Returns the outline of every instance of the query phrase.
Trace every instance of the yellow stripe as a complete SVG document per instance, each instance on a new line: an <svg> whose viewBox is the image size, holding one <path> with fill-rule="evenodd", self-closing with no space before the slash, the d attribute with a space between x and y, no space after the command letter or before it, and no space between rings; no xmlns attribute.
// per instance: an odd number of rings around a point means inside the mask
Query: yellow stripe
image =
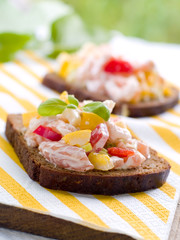
<svg viewBox="0 0 180 240"><path fill-rule="evenodd" d="M6 70L2 64L0 64L0 70L9 77L11 78L19 84L35 95L42 100L46 100L48 98L38 92L32 88L28 86L21 81L17 78L11 73Z"/></svg>
<svg viewBox="0 0 180 240"><path fill-rule="evenodd" d="M153 116L153 118L166 124L170 126L180 128L180 125L178 124L173 123L166 120L158 116Z"/></svg>
<svg viewBox="0 0 180 240"><path fill-rule="evenodd" d="M66 192L54 190L52 190L46 189L48 190L56 197L68 207L75 212L84 220L98 225L104 227L108 228L108 226L94 213L90 210L77 199L73 196L70 194ZM5 140L0 136L0 147L14 162L24 170L24 169L17 156L14 151L13 147Z"/></svg>
<svg viewBox="0 0 180 240"><path fill-rule="evenodd" d="M7 117L7 113L0 105L0 118L4 121L6 121Z"/></svg>
<svg viewBox="0 0 180 240"><path fill-rule="evenodd" d="M178 164L166 156L159 152L158 151L158 155L168 161L171 166L171 170L176 174L180 176L180 164Z"/></svg>
<svg viewBox="0 0 180 240"><path fill-rule="evenodd" d="M83 220L99 225L99 226L108 228L108 227L95 213L90 210L77 199L69 193L61 191L51 190L47 189L56 197L68 207L79 215ZM24 170L24 169L17 156L14 151L14 150L10 144L0 136L0 147L14 162Z"/></svg>
<svg viewBox="0 0 180 240"><path fill-rule="evenodd" d="M42 81L42 78L40 77L35 73L26 65L20 61L19 60L15 60L14 63L24 70L30 74L40 82Z"/></svg>
<svg viewBox="0 0 180 240"><path fill-rule="evenodd" d="M159 188L159 189L165 193L171 198L173 199L175 195L176 191L176 189L171 185L166 182L167 183L163 184L164 185ZM163 158L167 160L170 164L171 166L171 170L178 175L180 175L180 165L179 165L175 162L163 155L158 152L158 155ZM133 131L129 128L128 128L133 136L134 138L135 136L138 140L138 138Z"/></svg>
<svg viewBox="0 0 180 240"><path fill-rule="evenodd" d="M69 208L79 215L82 219L93 224L95 224L102 227L109 228L94 212L89 209L76 198L72 195L69 193L64 191L50 190L49 191L57 198Z"/></svg>
<svg viewBox="0 0 180 240"><path fill-rule="evenodd" d="M174 199L176 191L176 189L172 186L166 182L164 185L159 188L159 189L169 196L170 198Z"/></svg>
<svg viewBox="0 0 180 240"><path fill-rule="evenodd" d="M169 162L171 166L171 170L175 173L180 176L180 164L178 164L169 158L165 156L158 151L158 155L163 158ZM134 133L130 127L128 127L129 130L133 137L134 137L138 139L139 139L135 133Z"/></svg>
<svg viewBox="0 0 180 240"><path fill-rule="evenodd" d="M9 95L13 98L28 111L36 111L37 109L35 106L28 101L24 99L22 99L16 96L4 87L1 85L0 86L0 91Z"/></svg>
<svg viewBox="0 0 180 240"><path fill-rule="evenodd" d="M20 168L24 170L24 168L22 164L21 164L19 159L16 154L13 148L10 143L5 140L5 139L0 136L0 148L14 161Z"/></svg>
<svg viewBox="0 0 180 240"><path fill-rule="evenodd" d="M26 53L28 56L29 57L35 61L42 65L46 68L48 68L46 69L50 72L54 72L54 70L50 64L47 62L49 61L47 61L42 58L38 56L33 52L29 50L27 50L23 52Z"/></svg>
<svg viewBox="0 0 180 240"><path fill-rule="evenodd" d="M47 209L42 206L32 195L27 192L25 188L24 188L17 182L7 173L1 168L0 169L0 182L1 186L15 198L19 203L25 207L26 207L43 211L47 211Z"/></svg>
<svg viewBox="0 0 180 240"><path fill-rule="evenodd" d="M170 130L164 127L160 126L150 125L163 140L173 149L178 153L180 153L180 138L177 137L179 136L177 136Z"/></svg>
<svg viewBox="0 0 180 240"><path fill-rule="evenodd" d="M157 201L153 198L147 194L143 192L139 193L135 193L129 194L132 196L137 199L137 200L141 202L148 208L157 216L164 222L167 223L167 222L169 215L170 212Z"/></svg>
<svg viewBox="0 0 180 240"><path fill-rule="evenodd" d="M143 221L139 218L127 207L122 203L116 199L110 196L95 195L95 197L111 209L118 215L127 222L145 239L152 240L159 239L159 238Z"/></svg>
<svg viewBox="0 0 180 240"><path fill-rule="evenodd" d="M168 110L169 113L174 115L180 117L180 113L174 110L175 109L172 109Z"/></svg>

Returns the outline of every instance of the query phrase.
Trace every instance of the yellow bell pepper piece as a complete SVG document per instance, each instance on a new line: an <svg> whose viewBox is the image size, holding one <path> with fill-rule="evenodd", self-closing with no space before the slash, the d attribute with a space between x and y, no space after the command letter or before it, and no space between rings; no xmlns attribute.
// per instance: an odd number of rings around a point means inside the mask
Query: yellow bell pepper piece
<svg viewBox="0 0 180 240"><path fill-rule="evenodd" d="M81 121L79 128L82 130L88 129L92 130L96 128L96 126L100 124L101 123L105 122L104 119L103 119L99 116L93 113L87 112L82 112Z"/></svg>
<svg viewBox="0 0 180 240"><path fill-rule="evenodd" d="M68 70L69 62L68 61L64 61L64 62L61 67L59 71L59 75L64 78L66 78L67 74L68 74Z"/></svg>
<svg viewBox="0 0 180 240"><path fill-rule="evenodd" d="M38 118L40 117L38 113L39 112L34 111L36 112L29 112L22 114L23 125L26 127L28 127L31 119L35 117Z"/></svg>
<svg viewBox="0 0 180 240"><path fill-rule="evenodd" d="M67 70L69 65L69 63L71 59L70 55L66 53L61 53L60 58L59 56L60 67L58 73L62 78L66 78L67 74Z"/></svg>
<svg viewBox="0 0 180 240"><path fill-rule="evenodd" d="M68 100L68 95L67 91L63 91L60 95L59 97L60 99L68 104L69 103Z"/></svg>
<svg viewBox="0 0 180 240"><path fill-rule="evenodd" d="M91 135L91 130L79 130L81 131L77 131L66 134L62 139L68 144L71 145L79 146L80 147L89 143Z"/></svg>
<svg viewBox="0 0 180 240"><path fill-rule="evenodd" d="M67 75L66 76L70 74L71 72L79 67L81 63L78 59L72 59L72 61L70 61L68 66L67 69L67 74L66 72Z"/></svg>
<svg viewBox="0 0 180 240"><path fill-rule="evenodd" d="M95 153L91 152L88 156L88 157L90 161L93 165L95 169L105 171L107 171L113 168L114 166L114 165L109 156L103 153L104 154L100 153Z"/></svg>
<svg viewBox="0 0 180 240"><path fill-rule="evenodd" d="M157 79L157 75L156 74L152 72L148 72L146 78L146 79L148 86L152 87L155 83Z"/></svg>
<svg viewBox="0 0 180 240"><path fill-rule="evenodd" d="M165 87L163 92L164 96L168 97L172 95L172 89L171 91L170 87Z"/></svg>
<svg viewBox="0 0 180 240"><path fill-rule="evenodd" d="M62 53L60 57L60 68L58 72L59 75L65 79L67 78L70 73L74 70L78 68L81 63L80 62L77 58L78 57L74 57L69 54L65 53Z"/></svg>

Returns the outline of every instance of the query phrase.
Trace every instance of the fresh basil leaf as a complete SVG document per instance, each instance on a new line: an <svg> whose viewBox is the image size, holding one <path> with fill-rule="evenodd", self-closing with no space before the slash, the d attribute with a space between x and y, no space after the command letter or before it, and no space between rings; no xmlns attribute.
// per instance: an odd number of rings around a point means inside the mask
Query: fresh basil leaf
<svg viewBox="0 0 180 240"><path fill-rule="evenodd" d="M59 99L55 98L52 98L40 104L39 108L38 106L38 111L39 115L44 116L50 116L60 114L66 109L67 105L65 102Z"/></svg>
<svg viewBox="0 0 180 240"><path fill-rule="evenodd" d="M110 112L108 108L101 102L91 102L93 103L89 103L83 106L83 111L88 112L92 112L96 114L102 118L106 121L108 121L108 120L110 117Z"/></svg>
<svg viewBox="0 0 180 240"><path fill-rule="evenodd" d="M78 107L79 103L78 99L76 98L72 95L68 95L68 99L69 103L74 105Z"/></svg>
<svg viewBox="0 0 180 240"><path fill-rule="evenodd" d="M76 109L78 107L73 104L68 104L67 107L68 108L72 109Z"/></svg>

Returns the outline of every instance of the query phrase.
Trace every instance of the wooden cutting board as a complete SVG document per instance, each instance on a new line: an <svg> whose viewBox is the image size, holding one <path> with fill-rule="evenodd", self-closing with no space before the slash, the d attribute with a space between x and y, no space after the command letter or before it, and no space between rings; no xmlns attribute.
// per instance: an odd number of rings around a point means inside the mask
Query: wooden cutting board
<svg viewBox="0 0 180 240"><path fill-rule="evenodd" d="M34 212L20 208L9 206L4 204L0 204L0 227L8 228L20 231L34 234L42 236L54 238L62 240L74 240L78 239L85 240L99 239L104 240L133 240L133 238L123 235L115 233L108 233L95 230L61 219L47 215ZM180 240L180 199L178 204L172 227L169 238L169 240Z"/></svg>
<svg viewBox="0 0 180 240"><path fill-rule="evenodd" d="M178 206L177 207L175 216L173 222L169 238L169 240L180 240L180 198L178 204Z"/></svg>

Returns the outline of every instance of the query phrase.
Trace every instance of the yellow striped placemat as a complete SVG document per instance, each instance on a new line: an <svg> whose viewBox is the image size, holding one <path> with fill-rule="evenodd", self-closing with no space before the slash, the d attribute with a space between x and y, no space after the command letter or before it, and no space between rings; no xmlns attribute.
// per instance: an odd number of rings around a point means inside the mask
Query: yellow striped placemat
<svg viewBox="0 0 180 240"><path fill-rule="evenodd" d="M124 118L132 134L141 139L159 152L159 154L168 160L172 166L170 174L165 184L161 188L141 193L127 194L115 196L86 195L46 189L41 186L29 178L11 146L5 136L5 124L7 113L22 113L28 111L33 111L39 104L43 100L50 97L55 97L59 94L41 85L41 78L48 72L53 71L55 64L54 62L45 60L34 52L28 51L20 53L12 63L0 64L0 194L0 202L7 204L30 209L62 218L100 230L127 234L137 239L142 239L153 240L160 239L167 240L169 234L177 203L180 193L180 103L173 109L156 117L140 119Z"/></svg>

